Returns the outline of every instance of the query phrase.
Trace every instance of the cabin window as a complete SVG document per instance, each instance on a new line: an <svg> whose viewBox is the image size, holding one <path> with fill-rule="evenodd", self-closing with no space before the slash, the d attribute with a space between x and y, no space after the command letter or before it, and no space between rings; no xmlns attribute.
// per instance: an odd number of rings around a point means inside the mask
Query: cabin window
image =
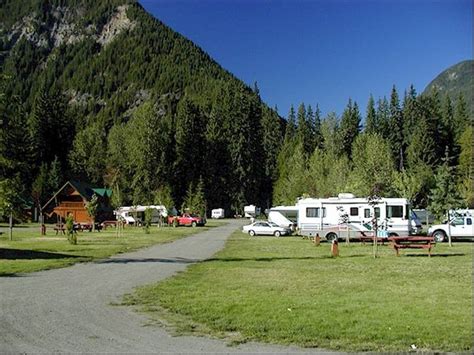
<svg viewBox="0 0 474 355"><path fill-rule="evenodd" d="M307 208L306 209L306 217L311 218L317 218L321 217L320 215L320 209L319 207L315 208L313 207L309 207ZM326 209L327 208L323 207L323 215L322 217L326 217Z"/></svg>
<svg viewBox="0 0 474 355"><path fill-rule="evenodd" d="M370 209L364 209L364 218L370 218Z"/></svg>
<svg viewBox="0 0 474 355"><path fill-rule="evenodd" d="M472 219L471 218L467 218L466 220L466 224L468 225L472 225Z"/></svg>
<svg viewBox="0 0 474 355"><path fill-rule="evenodd" d="M387 206L387 218L402 218L403 216L403 206Z"/></svg>
<svg viewBox="0 0 474 355"><path fill-rule="evenodd" d="M350 216L358 216L358 208L356 207L351 207L350 210Z"/></svg>
<svg viewBox="0 0 474 355"><path fill-rule="evenodd" d="M455 226L460 225L464 225L464 219L462 218L456 218L450 223Z"/></svg>

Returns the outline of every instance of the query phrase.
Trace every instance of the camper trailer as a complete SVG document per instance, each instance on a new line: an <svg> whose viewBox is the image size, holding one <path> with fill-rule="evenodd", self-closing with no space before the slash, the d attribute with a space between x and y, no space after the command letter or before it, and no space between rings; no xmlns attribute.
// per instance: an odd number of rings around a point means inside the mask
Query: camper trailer
<svg viewBox="0 0 474 355"><path fill-rule="evenodd" d="M405 235L409 235L412 231L410 215L410 206L407 199L401 198L380 198L377 205L373 207L368 203L368 198L360 198L356 197L352 194L339 194L338 197L322 198L303 198L299 199L296 206L298 207L298 228L301 235L308 236L313 236L318 233L321 236L326 236L328 230L333 230L337 226L345 225L358 226L364 229L371 229L372 221L375 215L380 230L390 236Z"/></svg>
<svg viewBox="0 0 474 355"><path fill-rule="evenodd" d="M219 208L217 209L213 209L211 212L211 218L216 219L220 219L225 217L225 212L223 208Z"/></svg>
<svg viewBox="0 0 474 355"><path fill-rule="evenodd" d="M127 224L132 224L134 225L141 224L144 219L144 214L146 209L152 209L152 219L151 223L159 223L162 216L163 217L167 217L168 214L165 206L158 205L154 205L144 206L138 205L136 206L127 206L119 207L114 213L118 219L122 219Z"/></svg>

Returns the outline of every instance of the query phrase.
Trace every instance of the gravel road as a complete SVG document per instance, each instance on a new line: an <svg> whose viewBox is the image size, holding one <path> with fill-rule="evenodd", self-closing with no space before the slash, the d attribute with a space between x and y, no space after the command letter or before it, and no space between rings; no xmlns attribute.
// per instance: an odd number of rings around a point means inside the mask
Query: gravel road
<svg viewBox="0 0 474 355"><path fill-rule="evenodd" d="M152 283L165 279L183 270L191 263L211 257L214 253L223 248L225 241L236 228L240 228L243 222L239 220L233 220L228 224L167 244L158 245L135 252L118 255L103 261L80 264L67 268L27 274L15 277L0 277L0 353L50 353L54 352L69 353L163 353L282 353L315 352L315 350L251 343L230 347L222 340L191 336L171 336L160 326L146 326L148 318L135 312L129 307L118 307L110 304L120 302L123 295L132 291L134 287Z"/></svg>

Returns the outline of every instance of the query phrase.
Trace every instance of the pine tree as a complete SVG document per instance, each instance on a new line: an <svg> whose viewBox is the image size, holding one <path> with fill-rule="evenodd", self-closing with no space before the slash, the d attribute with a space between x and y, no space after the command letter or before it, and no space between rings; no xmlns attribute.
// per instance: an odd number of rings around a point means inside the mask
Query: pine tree
<svg viewBox="0 0 474 355"><path fill-rule="evenodd" d="M448 211L460 207L461 203L461 198L457 189L456 180L456 173L450 162L449 152L446 150L443 162L438 168L435 175L435 185L431 192L429 209L435 216L439 220L446 216Z"/></svg>
<svg viewBox="0 0 474 355"><path fill-rule="evenodd" d="M454 115L453 119L454 119L455 137L457 140L461 136L464 131L466 126L470 125L468 110L464 96L461 93L456 100Z"/></svg>
<svg viewBox="0 0 474 355"><path fill-rule="evenodd" d="M395 87L393 85L390 100L390 120L389 118L390 135L389 133L390 146L392 150L392 155L396 166L398 171L402 170L405 165L405 152L403 132L404 128L403 118L403 114L400 106L399 97Z"/></svg>
<svg viewBox="0 0 474 355"><path fill-rule="evenodd" d="M380 133L384 139L389 139L390 135L390 109L388 101L386 97L382 97L384 98L378 100L377 105L377 113L376 111L377 121L379 126L379 130L378 133Z"/></svg>
<svg viewBox="0 0 474 355"><path fill-rule="evenodd" d="M353 103L350 98L348 104L346 108L343 113L340 126L340 135L342 147L342 151L349 157L351 157L351 153L352 145L360 131L360 123L361 119L357 103Z"/></svg>
<svg viewBox="0 0 474 355"><path fill-rule="evenodd" d="M284 139L285 143L293 140L296 136L296 116L295 111L293 105L291 105L287 120Z"/></svg>
<svg viewBox="0 0 474 355"><path fill-rule="evenodd" d="M409 91L405 94L404 98L403 107L403 125L404 123L403 131L404 139L403 144L406 150L410 144L412 140L413 134L416 132L419 119L419 111L417 108L417 96L416 91L413 85L411 85Z"/></svg>
<svg viewBox="0 0 474 355"><path fill-rule="evenodd" d="M298 108L297 117L297 130L296 134L298 144L302 144L305 154L310 154L312 146L312 135L311 128L304 103L301 103Z"/></svg>
<svg viewBox="0 0 474 355"><path fill-rule="evenodd" d="M375 103L374 99L372 95L370 95L369 100L367 105L366 118L365 123L366 123L364 132L369 134L372 133L378 133L379 131L379 125L377 121L377 117L375 107Z"/></svg>

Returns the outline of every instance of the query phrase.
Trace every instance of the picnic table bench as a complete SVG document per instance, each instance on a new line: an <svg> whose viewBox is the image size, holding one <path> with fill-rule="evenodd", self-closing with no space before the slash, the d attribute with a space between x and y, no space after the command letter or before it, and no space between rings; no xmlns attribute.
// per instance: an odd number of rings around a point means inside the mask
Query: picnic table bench
<svg viewBox="0 0 474 355"><path fill-rule="evenodd" d="M396 255L399 256L399 249L428 249L428 255L431 256L431 249L435 246L436 242L435 242L434 238L430 237L412 236L400 236L396 237L389 237L388 239L396 252Z"/></svg>
<svg viewBox="0 0 474 355"><path fill-rule="evenodd" d="M66 234L65 233L66 228L64 224L62 225L57 224L54 228L54 229L56 233L56 236L60 231L62 234Z"/></svg>
<svg viewBox="0 0 474 355"><path fill-rule="evenodd" d="M108 228L107 227L111 226L115 227L117 225L117 221L115 220L105 220L107 221L103 221L101 225L104 229L104 230Z"/></svg>

